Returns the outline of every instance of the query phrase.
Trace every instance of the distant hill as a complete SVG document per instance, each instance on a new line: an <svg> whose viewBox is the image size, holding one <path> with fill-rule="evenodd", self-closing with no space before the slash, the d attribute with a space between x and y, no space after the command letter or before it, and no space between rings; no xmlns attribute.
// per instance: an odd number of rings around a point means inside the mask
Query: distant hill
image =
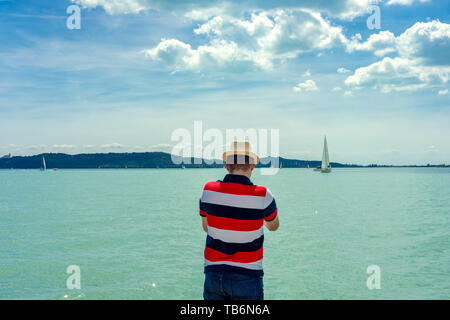
<svg viewBox="0 0 450 320"><path fill-rule="evenodd" d="M8 158L0 158L0 169L38 169L42 167L42 156L44 156L46 161L46 165L48 169L55 168L67 169L88 168L181 168L182 164L174 164L170 154L162 152L147 152L143 153L104 153L82 154L71 155L60 153L48 153L30 156L15 156ZM279 159L283 168L302 168L319 166L321 161L312 161L280 158ZM192 164L184 164L185 168L219 168L223 167L223 163L208 164L203 159L201 164L194 164L194 158L190 158ZM332 162L331 166L335 168L342 167L360 167L357 165ZM264 158L257 167L269 167L268 158ZM180 160L180 157L175 157Z"/></svg>

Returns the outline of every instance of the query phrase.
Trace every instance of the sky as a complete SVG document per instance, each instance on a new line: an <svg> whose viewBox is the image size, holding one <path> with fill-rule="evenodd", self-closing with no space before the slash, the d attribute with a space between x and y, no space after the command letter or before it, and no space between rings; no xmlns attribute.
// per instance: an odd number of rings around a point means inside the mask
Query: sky
<svg viewBox="0 0 450 320"><path fill-rule="evenodd" d="M25 155L53 152L69 153L170 151L177 142L171 140L172 133L181 127L193 132L195 121L202 121L203 129L279 129L280 156L298 159L321 160L324 134L327 138L331 161L364 164L437 164L450 162L450 96L449 92L450 52L450 2L437 0L333 1L318 0L240 1L85 0L65 1L0 0L0 154ZM80 29L68 29L67 22L73 11L66 12L71 4L80 7Z"/></svg>

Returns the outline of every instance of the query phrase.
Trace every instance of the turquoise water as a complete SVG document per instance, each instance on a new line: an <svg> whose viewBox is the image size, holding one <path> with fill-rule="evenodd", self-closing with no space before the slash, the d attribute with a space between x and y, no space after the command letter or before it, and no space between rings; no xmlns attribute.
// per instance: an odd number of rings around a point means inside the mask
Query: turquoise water
<svg viewBox="0 0 450 320"><path fill-rule="evenodd" d="M205 237L198 214L198 199L205 181L221 179L224 173L223 169L123 170L64 170L40 172L36 170L0 170L0 299L201 299L203 282L203 253ZM269 186L277 201L281 224L279 231L265 233L265 298L271 299L450 299L450 293L450 178L450 170L445 168L365 168L361 169L334 169L331 174L323 174L306 169L283 169L275 176L263 176L255 172L253 182ZM366 267L377 264L381 271L381 290L368 290ZM66 286L68 265L78 265L81 270L81 289L68 290Z"/></svg>

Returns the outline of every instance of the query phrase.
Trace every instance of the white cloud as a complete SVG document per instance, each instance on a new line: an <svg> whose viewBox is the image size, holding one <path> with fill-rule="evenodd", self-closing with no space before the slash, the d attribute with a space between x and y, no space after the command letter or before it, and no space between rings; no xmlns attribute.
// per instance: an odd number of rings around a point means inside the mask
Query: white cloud
<svg viewBox="0 0 450 320"><path fill-rule="evenodd" d="M147 10L151 8L151 1L133 0L70 0L87 8L94 8L99 6L103 7L106 12L110 14L119 14L138 13L142 11Z"/></svg>
<svg viewBox="0 0 450 320"><path fill-rule="evenodd" d="M28 149L35 150L40 149L44 149L48 148L48 146L44 144L41 144L37 145L32 145L25 147Z"/></svg>
<svg viewBox="0 0 450 320"><path fill-rule="evenodd" d="M444 90L439 90L438 93L440 95L447 95L449 91L447 90L449 89L442 89Z"/></svg>
<svg viewBox="0 0 450 320"><path fill-rule="evenodd" d="M397 91L411 91L423 88L438 86L448 82L450 70L450 29L450 25L437 20L424 23L418 22L409 28L399 36L394 38L389 33L378 34L359 46L353 46L354 50L366 50L364 48L371 48L367 50L380 50L385 53L389 46L394 46L398 56L393 58L387 57L368 66L359 68L345 80L346 84L353 87L368 87L380 90L384 92ZM373 45L378 42L378 46Z"/></svg>
<svg viewBox="0 0 450 320"><path fill-rule="evenodd" d="M303 53L332 48L343 45L348 42L342 31L341 27L333 26L317 12L303 9L280 9L271 12L263 11L251 14L250 18L246 20L223 16L217 16L209 20L194 30L195 34L206 36L209 40L208 44L198 46L195 50L191 45L176 39L164 39L154 48L143 51L148 58L164 62L171 68L175 70L201 71L206 70L220 70L234 72L241 72L256 69L268 70L273 68L274 62L294 58Z"/></svg>
<svg viewBox="0 0 450 320"><path fill-rule="evenodd" d="M340 91L343 89L341 87L337 86L333 88L333 91Z"/></svg>
<svg viewBox="0 0 450 320"><path fill-rule="evenodd" d="M384 92L397 91L411 91L448 82L448 74L450 71L450 67L436 67L420 65L419 61L396 57L398 58L386 57L382 60L374 63L366 67L358 68L353 75L349 76L345 81L345 84L355 87L369 87L375 89L379 89Z"/></svg>
<svg viewBox="0 0 450 320"><path fill-rule="evenodd" d="M433 65L450 65L450 24L440 22L438 19L430 22L418 22L404 32L396 39L397 49L400 56L412 59L421 59L424 64Z"/></svg>
<svg viewBox="0 0 450 320"><path fill-rule="evenodd" d="M183 15L198 20L206 20L213 16L221 15L234 16L241 16L245 12L264 10L289 9L308 9L327 14L329 16L347 20L351 20L356 17L367 14L369 6L379 3L382 0L352 0L330 1L305 0L299 1L285 0L271 1L249 0L234 0L222 1L200 0L191 1L179 0L162 1L160 0L70 0L87 8L103 7L106 12L110 14L122 14L137 13L151 9Z"/></svg>
<svg viewBox="0 0 450 320"><path fill-rule="evenodd" d="M302 83L298 83L297 85L293 87L293 91L295 92L308 91L317 91L318 89L317 85L316 84L313 80L309 79L311 80L306 80L306 81Z"/></svg>
<svg viewBox="0 0 450 320"><path fill-rule="evenodd" d="M337 70L338 73L343 74L350 72L351 71L347 69L342 67L339 67Z"/></svg>
<svg viewBox="0 0 450 320"><path fill-rule="evenodd" d="M161 143L154 145L150 147L151 150L155 151L159 151L168 152L171 148L172 150L172 145L170 144L164 143Z"/></svg>
<svg viewBox="0 0 450 320"><path fill-rule="evenodd" d="M152 147L156 148L160 147L164 147L165 148L173 146L170 144L164 143L160 143L152 146Z"/></svg>
<svg viewBox="0 0 450 320"><path fill-rule="evenodd" d="M258 54L239 47L233 41L219 40L214 40L208 45L199 46L197 49L192 49L190 45L175 39L162 40L155 48L143 51L147 58L163 62L175 71L197 71L218 70L230 72L238 72L250 70L256 67L263 69L268 69L272 67L271 61Z"/></svg>
<svg viewBox="0 0 450 320"><path fill-rule="evenodd" d="M402 5L410 5L415 1L413 0L390 0L385 4L390 5L397 5L395 4Z"/></svg>
<svg viewBox="0 0 450 320"><path fill-rule="evenodd" d="M310 77L311 75L311 73L309 69L305 71L302 76L306 77Z"/></svg>
<svg viewBox="0 0 450 320"><path fill-rule="evenodd" d="M414 2L418 2L415 0L390 0L385 4L390 5L404 5L408 6L414 3ZM431 1L432 0L419 0L419 2L423 3Z"/></svg>
<svg viewBox="0 0 450 320"><path fill-rule="evenodd" d="M207 41L195 47L178 39L162 39L157 46L142 51L147 58L165 63L173 72L183 71L202 72L206 71L243 72L257 70L271 70L277 64L310 52L317 52L321 54L328 49L343 47L349 52L364 51L373 52L376 56L383 57L389 54L392 58L382 60L356 70L344 81L348 86L361 88L366 87L377 88L385 92L396 90L414 90L446 83L450 61L450 34L449 25L438 20L424 23L417 23L397 37L391 32L387 30L373 34L363 42L360 34L349 39L344 35L341 27L330 23L324 16L337 17L341 19L350 19L370 12L366 9L382 1L364 0L326 1L307 0L299 2L286 0L272 1L240 0L223 2L202 0L195 1L125 0L71 0L88 8L103 7L109 14L135 13L152 9L189 17L200 22L194 33ZM411 5L414 0L390 0L387 5ZM338 72L344 74L350 71L339 67ZM300 86L295 86L294 91L307 90ZM310 77L309 69L304 76Z"/></svg>
<svg viewBox="0 0 450 320"><path fill-rule="evenodd" d="M343 97L352 97L353 96L353 92L349 90L346 90L343 95L345 96Z"/></svg>
<svg viewBox="0 0 450 320"><path fill-rule="evenodd" d="M301 53L331 48L346 42L346 38L342 33L342 28L333 26L317 12L302 9L296 10L284 9L280 9L272 12L265 11L252 14L249 20L245 20L233 18L216 17L210 20L195 30L195 34L203 34L211 37L214 39L233 41L241 47L253 52L266 56L270 59L294 58Z"/></svg>
<svg viewBox="0 0 450 320"><path fill-rule="evenodd" d="M116 142L108 144L103 144L102 143L101 148L106 148L119 149L124 147L124 145Z"/></svg>
<svg viewBox="0 0 450 320"><path fill-rule="evenodd" d="M361 42L361 34L356 34L347 45L347 52L360 51L373 51L376 56L383 56L389 53L396 51L395 45L396 45L395 39L396 40L395 36L392 32L388 31L381 31L375 34L371 34L369 38L365 42Z"/></svg>
<svg viewBox="0 0 450 320"><path fill-rule="evenodd" d="M71 149L76 148L76 145L60 144L55 144L51 147L59 149Z"/></svg>
<svg viewBox="0 0 450 320"><path fill-rule="evenodd" d="M422 59L428 63L435 64L450 64L450 55L446 54L450 51L450 25L437 20L428 22L418 22L397 37L390 31L380 31L379 33L373 34L365 41L361 42L361 35L356 33L347 44L345 49L349 52L360 51L373 51L376 56L384 56L387 54L397 52L401 57L410 58L418 58Z"/></svg>

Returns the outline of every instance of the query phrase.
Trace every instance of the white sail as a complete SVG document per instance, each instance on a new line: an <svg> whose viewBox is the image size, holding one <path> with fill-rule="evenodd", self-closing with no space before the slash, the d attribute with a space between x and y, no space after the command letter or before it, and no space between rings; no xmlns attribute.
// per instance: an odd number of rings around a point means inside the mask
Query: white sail
<svg viewBox="0 0 450 320"><path fill-rule="evenodd" d="M331 168L331 167L329 159L328 145L327 144L326 135L324 139L325 142L324 142L326 154L326 164L327 168Z"/></svg>
<svg viewBox="0 0 450 320"><path fill-rule="evenodd" d="M324 139L323 155L322 156L321 169L324 170L328 168L329 164L328 148L327 145L326 136Z"/></svg>
<svg viewBox="0 0 450 320"><path fill-rule="evenodd" d="M46 170L46 166L45 157L44 156L42 157L43 161L43 170Z"/></svg>

